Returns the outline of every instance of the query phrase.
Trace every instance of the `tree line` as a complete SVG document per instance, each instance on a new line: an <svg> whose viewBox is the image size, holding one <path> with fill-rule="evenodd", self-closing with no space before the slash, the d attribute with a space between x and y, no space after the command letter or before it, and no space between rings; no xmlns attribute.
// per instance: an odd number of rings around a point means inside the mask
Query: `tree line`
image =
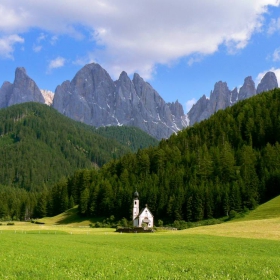
<svg viewBox="0 0 280 280"><path fill-rule="evenodd" d="M38 196L38 202L34 207L36 215L41 216L58 214L72 205L79 205L79 213L84 216L97 217L108 217L112 215L120 219L124 217L131 220L132 197L136 187L140 195L140 206L147 204L157 220L162 220L166 223L176 220L197 221L225 216L255 208L259 204L264 202L280 194L279 180L280 176L280 89L261 94L247 100L241 101L234 106L218 112L209 119L183 130L167 139L160 142L158 146L139 150L135 153L129 153L118 159L114 159L103 165L100 170L90 169L81 169L70 176L53 185L51 189L44 192Z"/></svg>

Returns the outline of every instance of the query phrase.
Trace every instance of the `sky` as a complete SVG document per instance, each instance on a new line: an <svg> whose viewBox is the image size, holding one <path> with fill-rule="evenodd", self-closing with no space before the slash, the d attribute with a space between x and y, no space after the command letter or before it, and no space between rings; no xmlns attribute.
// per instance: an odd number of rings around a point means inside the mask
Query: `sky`
<svg viewBox="0 0 280 280"><path fill-rule="evenodd" d="M217 81L227 82L229 89L241 87L246 77L251 76L257 85L264 74L268 71L274 71L280 84L280 0L149 0L134 1L128 0L20 0L0 0L0 85L5 81L13 82L16 67L24 67L29 75L37 84L39 88L54 91L56 87L66 80L71 80L84 65L93 62L98 63L109 73L113 80L117 79L123 70L132 78L136 72L153 86L166 102L180 101L186 113L204 93L207 97Z"/></svg>

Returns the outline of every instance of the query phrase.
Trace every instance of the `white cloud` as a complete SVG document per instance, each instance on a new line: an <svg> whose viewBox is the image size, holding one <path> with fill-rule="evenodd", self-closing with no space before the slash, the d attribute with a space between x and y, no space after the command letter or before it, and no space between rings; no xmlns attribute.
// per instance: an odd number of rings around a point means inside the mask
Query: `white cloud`
<svg viewBox="0 0 280 280"><path fill-rule="evenodd" d="M201 61L202 61L203 57L201 55L197 56L199 55L195 55L191 57L188 61L188 65L191 66L195 63L197 63Z"/></svg>
<svg viewBox="0 0 280 280"><path fill-rule="evenodd" d="M56 68L60 68L64 66L66 61L65 58L58 56L60 57L58 57L53 60L51 60L48 66L48 72L51 72L51 70Z"/></svg>
<svg viewBox="0 0 280 280"><path fill-rule="evenodd" d="M280 30L280 18L276 19L272 19L269 25L268 32L269 35L271 35Z"/></svg>
<svg viewBox="0 0 280 280"><path fill-rule="evenodd" d="M186 112L189 112L192 107L197 101L195 98L191 98L193 99L187 101L186 104Z"/></svg>
<svg viewBox="0 0 280 280"><path fill-rule="evenodd" d="M42 50L42 46L40 45L33 45L33 51L38 53L39 52Z"/></svg>
<svg viewBox="0 0 280 280"><path fill-rule="evenodd" d="M280 6L280 0L217 0L207 1L175 0L171 4L170 0L153 1L147 0L136 1L122 0L82 0L78 1L72 0L49 1L45 0L17 0L11 1L5 0L0 5L0 32L24 32L32 28L39 28L47 32L51 32L55 35L66 34L81 40L84 36L80 31L82 26L92 32L93 39L102 47L98 50L93 50L87 57L88 61L96 61L106 68L111 75L117 77L124 68L129 73L138 72L145 78L150 78L154 72L156 64L169 64L183 57L196 54L202 57L216 52L221 44L225 44L231 53L246 47L253 33L260 31L263 24L263 16L269 5ZM191 58L190 63L195 62Z"/></svg>
<svg viewBox="0 0 280 280"><path fill-rule="evenodd" d="M273 61L275 61L275 62L280 60L280 48L278 48L274 51L273 56Z"/></svg>
<svg viewBox="0 0 280 280"><path fill-rule="evenodd" d="M42 41L46 40L47 36L46 34L42 33L41 33L37 39L37 42L40 43Z"/></svg>
<svg viewBox="0 0 280 280"><path fill-rule="evenodd" d="M280 86L280 68L274 68L274 67L270 69L262 72L258 74L258 75L255 80L256 87L258 85L265 74L270 71L275 73L278 83L278 86Z"/></svg>
<svg viewBox="0 0 280 280"><path fill-rule="evenodd" d="M51 45L55 45L58 40L58 36L55 36L55 35L51 37L50 43Z"/></svg>
<svg viewBox="0 0 280 280"><path fill-rule="evenodd" d="M0 39L0 57L11 59L13 59L14 45L18 43L24 43L24 39L21 37L15 34L12 35L4 36L1 38Z"/></svg>

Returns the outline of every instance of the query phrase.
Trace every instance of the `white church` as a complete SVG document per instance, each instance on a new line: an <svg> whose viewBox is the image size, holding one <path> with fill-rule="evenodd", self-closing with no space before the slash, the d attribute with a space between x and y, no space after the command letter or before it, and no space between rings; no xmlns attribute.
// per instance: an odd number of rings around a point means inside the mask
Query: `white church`
<svg viewBox="0 0 280 280"><path fill-rule="evenodd" d="M143 227L143 224L145 227L152 228L153 228L154 224L154 217L149 209L148 208L146 203L146 207L139 211L139 195L137 191L134 193L133 206L133 226L136 227Z"/></svg>

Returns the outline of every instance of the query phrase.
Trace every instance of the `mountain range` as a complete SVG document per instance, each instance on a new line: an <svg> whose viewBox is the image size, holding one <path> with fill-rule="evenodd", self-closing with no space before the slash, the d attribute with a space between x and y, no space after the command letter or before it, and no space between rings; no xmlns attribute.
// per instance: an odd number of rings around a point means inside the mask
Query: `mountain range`
<svg viewBox="0 0 280 280"><path fill-rule="evenodd" d="M20 67L16 69L14 83L4 82L0 90L0 108L5 108L15 104L27 102L31 101L50 105L62 114L72 119L95 127L114 126L133 126L141 129L157 139L168 138L171 134L176 133L185 127L208 118L213 114L219 110L230 106L241 100L248 98L264 91L270 90L278 87L277 78L273 72L266 73L257 87L250 76L245 78L243 86L239 89L229 90L226 82L219 81L215 84L214 89L210 94L210 99L203 95L186 115L184 112L183 107L178 101L170 103L165 102L159 94L150 84L146 82L137 74L134 74L132 81L124 70L117 81L113 81L105 69L98 64L92 63L84 66L75 76L71 81L67 80L56 88L54 95L49 91L40 90L36 84L27 74L24 68Z"/></svg>
<svg viewBox="0 0 280 280"><path fill-rule="evenodd" d="M234 88L232 91L228 89L227 83L220 81L215 84L214 89L210 94L210 98L208 98L204 95L198 100L196 104L192 107L188 113L188 117L190 121L190 126L197 122L207 119L213 114L219 110L224 109L228 107L233 105L239 101L249 98L257 94L274 89L274 88L278 88L278 84L276 76L274 72L267 72L262 79L256 88L251 76L245 78L244 83L240 89Z"/></svg>

